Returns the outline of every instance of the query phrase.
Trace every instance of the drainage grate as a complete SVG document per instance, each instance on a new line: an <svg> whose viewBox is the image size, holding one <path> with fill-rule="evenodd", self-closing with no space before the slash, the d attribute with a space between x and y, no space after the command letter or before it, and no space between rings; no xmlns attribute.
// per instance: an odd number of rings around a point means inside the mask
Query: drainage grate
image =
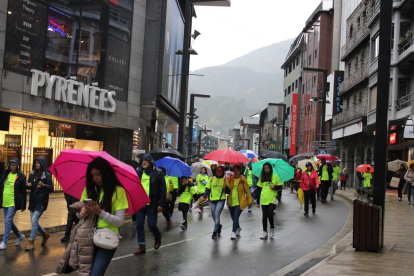
<svg viewBox="0 0 414 276"><path fill-rule="evenodd" d="M318 258L314 258L306 262L292 271L286 274L285 276L299 276L314 266L328 257L329 255Z"/></svg>

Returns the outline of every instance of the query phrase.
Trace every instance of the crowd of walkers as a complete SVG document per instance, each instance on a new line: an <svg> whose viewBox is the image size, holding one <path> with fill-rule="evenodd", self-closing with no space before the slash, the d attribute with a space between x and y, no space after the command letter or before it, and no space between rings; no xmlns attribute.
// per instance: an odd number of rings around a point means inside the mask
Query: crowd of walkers
<svg viewBox="0 0 414 276"><path fill-rule="evenodd" d="M274 213L280 201L283 184L269 161L264 163L259 177L253 174L251 163L230 166L229 164L211 166L211 177L206 167L202 168L196 177L175 177L167 175L164 167L157 167L153 158L149 153L141 156L141 164L135 169L150 202L133 215L133 227L136 227L138 248L132 253L138 255L146 253L147 247L144 228L145 220L154 238L154 249L160 248L162 241L162 234L157 226L158 214L162 213L168 227L172 227L172 219L176 201L179 196L178 209L182 214L182 222L180 227L184 232L188 227L188 214L194 208L202 216L205 204L209 204L213 221L212 239L217 239L222 233L221 215L226 203L233 223L230 236L230 240L237 240L242 230L239 217L245 209L251 212L253 204L262 209L262 240L274 237L275 231ZM98 246L92 237L97 229L109 229L118 234L123 223L126 211L129 207L126 192L119 181L110 163L100 156L88 164L86 175L86 186L79 200L72 196L65 194L68 209L67 226L61 242L69 242L57 269L57 273L69 273L75 268L80 272L89 275L103 275L107 268L117 249L117 245L108 248ZM26 237L19 230L13 222L14 215L19 210L23 212L26 208L26 193L30 192L28 206L31 222L31 233L24 250L30 251L34 249L37 232L42 236L41 245L45 245L51 235L38 223L42 215L48 208L49 194L53 191L52 177L48 169L45 157L39 157L34 161L32 170L27 179L20 169L20 162L16 159L11 159L0 181L0 205L3 209L5 221L5 229L0 249L6 249L11 230L17 238L15 245L20 245ZM329 163L322 159L320 164L306 163L303 170L294 163L290 163L294 168L294 173L290 183L291 192L302 190L304 197L304 216L309 216L309 205L311 205L312 213L316 213L316 198L326 205L329 196L333 201L336 189L345 189L348 178L347 168L341 170L335 162ZM402 185L406 184L409 202L412 195L414 203L414 164L410 165L408 172L403 165L397 173ZM368 169L361 175L364 186L371 186L372 176ZM72 229L73 223L77 226Z"/></svg>

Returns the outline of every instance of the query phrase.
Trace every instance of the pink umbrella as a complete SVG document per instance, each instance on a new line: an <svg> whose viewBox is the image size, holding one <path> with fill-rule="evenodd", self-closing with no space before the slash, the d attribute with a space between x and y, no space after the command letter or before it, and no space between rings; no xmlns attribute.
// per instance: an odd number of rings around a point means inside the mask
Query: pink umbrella
<svg viewBox="0 0 414 276"><path fill-rule="evenodd" d="M129 214L135 214L137 211L150 202L150 201L141 183L135 170L130 166L116 159L104 151L98 151L94 152L90 151L84 151L76 149L62 151L54 163L49 168L50 172L54 175L60 184L64 191L64 192L77 198L81 198L82 193L86 186L87 165L96 158L99 157L103 158L109 162L114 170L120 183L126 189L129 207L126 212Z"/></svg>
<svg viewBox="0 0 414 276"><path fill-rule="evenodd" d="M232 165L244 163L249 163L250 161L246 156L239 152L229 149L224 149L220 150L216 150L208 154L204 157L204 159L209 160L213 160L217 161L221 163L225 163L227 162Z"/></svg>

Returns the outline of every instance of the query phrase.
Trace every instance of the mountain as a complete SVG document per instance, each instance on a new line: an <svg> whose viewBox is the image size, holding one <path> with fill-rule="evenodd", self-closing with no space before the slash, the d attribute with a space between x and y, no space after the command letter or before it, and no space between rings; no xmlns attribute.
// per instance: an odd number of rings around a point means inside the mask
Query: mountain
<svg viewBox="0 0 414 276"><path fill-rule="evenodd" d="M280 68L284 61L293 39L267 46L253 51L245 55L220 66L203 68L190 73L204 75L203 77L195 76L190 76L189 87L189 93L205 94L211 95L211 99L196 99L195 107L197 110L196 114L200 117L196 121L200 124L206 124L208 128L225 135L227 135L229 129L238 124L242 117L256 113L263 109L271 102L283 102L283 72Z"/></svg>

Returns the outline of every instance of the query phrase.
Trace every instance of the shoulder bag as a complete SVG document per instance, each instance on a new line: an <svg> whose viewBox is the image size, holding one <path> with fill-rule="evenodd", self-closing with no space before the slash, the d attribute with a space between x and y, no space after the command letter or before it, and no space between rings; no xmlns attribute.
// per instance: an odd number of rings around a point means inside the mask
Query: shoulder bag
<svg viewBox="0 0 414 276"><path fill-rule="evenodd" d="M111 250L117 248L119 244L119 234L112 230L108 228L99 228L101 229L96 229L93 238L94 244L99 247L104 249Z"/></svg>

